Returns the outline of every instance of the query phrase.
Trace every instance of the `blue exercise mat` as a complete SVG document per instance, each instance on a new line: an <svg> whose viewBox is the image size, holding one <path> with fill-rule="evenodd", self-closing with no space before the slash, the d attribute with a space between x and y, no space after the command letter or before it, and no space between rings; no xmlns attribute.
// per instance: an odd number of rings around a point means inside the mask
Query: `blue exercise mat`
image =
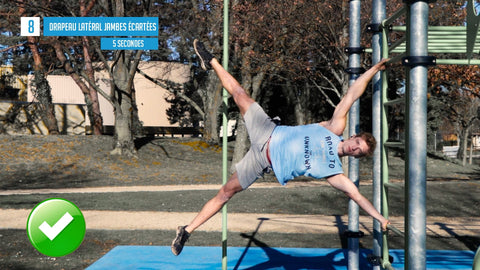
<svg viewBox="0 0 480 270"><path fill-rule="evenodd" d="M196 247L186 246L181 255L175 256L170 252L170 247L160 246L117 246L89 267L88 270L111 269L159 269L163 270L196 269L222 269L221 259L222 255L222 247ZM229 247L227 251L228 257L228 269L328 269L347 269L347 250L343 249L308 248L291 248ZM447 251L441 250L437 251L429 250L427 254L427 269L459 269L472 270L474 251ZM392 266L397 269L404 269L404 250L391 250L390 254L394 259ZM372 269L366 258L372 252L363 248L360 252L360 269Z"/></svg>

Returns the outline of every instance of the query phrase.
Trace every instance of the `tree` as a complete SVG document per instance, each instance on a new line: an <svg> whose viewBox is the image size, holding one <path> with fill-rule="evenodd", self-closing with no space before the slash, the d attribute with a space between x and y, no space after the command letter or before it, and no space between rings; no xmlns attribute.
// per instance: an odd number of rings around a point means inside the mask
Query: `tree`
<svg viewBox="0 0 480 270"><path fill-rule="evenodd" d="M428 105L427 136L433 139L428 142L435 142L433 138L436 134L441 126L446 126L446 121L454 123L458 128L457 133L462 142L465 134L475 117L469 110L475 109L475 101L473 97L479 92L476 89L478 71L476 67L463 67L456 65L443 66L430 67L428 76L429 80L428 99ZM439 0L429 3L429 25L440 26L464 26L466 22L466 12L465 7L466 1L455 1ZM405 83L405 76L395 70L389 69L388 72L391 78L398 81L399 85L395 86L393 81L389 81L389 96L396 93L403 92L402 88ZM400 115L402 109L395 111L389 111L388 116L397 123L391 126L391 130L402 129L404 124ZM448 53L433 55L439 59L466 59L466 53L455 54ZM387 9L390 14L404 4L397 1L391 1ZM395 43L398 39L404 35L393 32L390 37L389 43ZM395 23L395 25L405 25L405 17L401 17ZM461 157L463 151L462 150L458 152ZM465 144L461 142L461 150ZM471 103L472 107L467 110Z"/></svg>
<svg viewBox="0 0 480 270"><path fill-rule="evenodd" d="M466 165L466 154L468 137L475 122L478 117L476 112L479 106L478 101L478 97L480 90L478 86L479 81L478 77L479 71L478 66L443 65L429 69L429 123L432 128L432 132L436 132L440 125L446 126L451 124L455 126L460 146L458 153L458 157L463 159L463 164ZM429 20L431 25L451 26L456 25L464 26L466 22L466 1L450 1L442 0L430 4L431 11ZM454 59L466 59L466 53L456 54L450 53L436 56L439 58Z"/></svg>
<svg viewBox="0 0 480 270"><path fill-rule="evenodd" d="M143 50L133 51L118 50L113 52L113 63L109 64L104 57L100 54L105 69L107 69L111 90L110 100L114 106L115 122L115 139L114 148L111 153L116 154L130 156L135 156L136 152L133 137L135 126L139 124L138 116L135 101L135 93L133 81ZM127 14L127 10L134 10L138 7L145 16L149 6L145 6L151 2L142 2L139 7L132 3L130 7L126 7L127 2L122 0L116 0L108 3L102 2L102 8L110 17L125 17Z"/></svg>
<svg viewBox="0 0 480 270"><path fill-rule="evenodd" d="M189 104L190 110L183 105L182 107L184 111L182 114L176 114L179 121L183 122L186 118L203 119L204 130L203 137L206 141L213 143L219 143L219 110L222 103L222 98L221 85L218 79L214 74L203 71L199 66L193 50L193 39L198 38L205 42L217 57L221 54L222 25L223 3L219 0L202 0L198 1L163 1L156 4L161 8L160 17L160 22L164 27L160 31L169 47L174 48L174 53L170 54L168 60L172 60L191 65L192 81L187 85L179 87L175 85L163 83L175 96L172 101L181 100Z"/></svg>
<svg viewBox="0 0 480 270"><path fill-rule="evenodd" d="M85 100L87 105L87 110L94 134L101 134L103 125L98 100L97 92L86 84L80 78L80 70L84 70L93 82L94 80L94 72L88 46L88 40L85 36L80 38L74 37L18 37L19 21L17 16L12 16L10 9L19 7L24 10L28 9L30 13L40 17L49 16L69 16L77 14L85 17L94 6L96 0L92 0L87 3L83 0L78 2L48 1L32 1L10 2L2 4L2 9L7 15L2 23L3 29L10 34L7 39L3 39L1 44L7 44L11 46L4 50L4 55L8 56L8 61L13 63L16 74L28 74L33 67L37 74L45 73L45 76L51 73L62 74L61 69L64 68L66 73L70 75L79 86L85 96ZM50 122L54 122L53 104L39 111L43 114L48 113ZM47 102L51 102L51 96L44 91L39 91L45 96L40 104ZM30 53L33 57L34 61L33 65L25 64L25 60ZM40 89L46 89L46 80L40 83ZM83 49L83 54L79 60L76 51ZM28 51L23 49L25 45L31 49ZM79 47L77 44L83 40L83 45ZM49 66L48 72L44 67ZM59 66L57 61L60 61Z"/></svg>
<svg viewBox="0 0 480 270"><path fill-rule="evenodd" d="M55 110L52 102L51 89L49 84L46 78L46 72L42 58L40 54L40 50L38 44L37 38L32 36L27 36L27 46L29 47L33 57L34 83L34 95L38 102L41 109L40 112L49 133L50 134L58 134L59 131L55 115ZM26 6L23 0L18 0L18 13L21 18L27 14Z"/></svg>
<svg viewBox="0 0 480 270"><path fill-rule="evenodd" d="M463 164L466 164L467 141L474 125L479 118L478 111L480 107L480 80L478 75L480 70L477 66L462 66L450 65L448 66L439 66L429 71L430 83L430 103L438 104L438 106L432 107L432 112L430 114L434 113L443 120L454 124L460 145L458 153L458 157L463 159Z"/></svg>
<svg viewBox="0 0 480 270"><path fill-rule="evenodd" d="M80 87L86 98L92 125L96 134L101 133L102 123L99 109L97 92L102 94L115 107L116 127L115 132L116 144L113 153L119 153L129 155L135 155L132 131L140 126L136 112L133 78L142 55L142 51L101 51L97 41L98 37L86 38L54 37L50 38L38 38L38 42L29 42L34 59L36 73L41 74L44 69L41 65L52 67L57 71L62 68L71 75ZM51 1L45 2L28 2L25 6L22 0L21 7L28 6L31 13L40 16L98 16L102 14L109 16L149 16L148 11L153 10L154 4L149 1L138 2L117 0L111 1L79 0L74 2ZM92 61L101 62L100 69L105 69L109 76L108 80L112 89L111 94L103 92L96 83ZM1 6L6 10L17 3L10 3ZM18 21L12 27L18 26ZM43 57L44 63L40 62ZM156 14L159 12L151 11Z"/></svg>
<svg viewBox="0 0 480 270"><path fill-rule="evenodd" d="M78 82L79 87L81 86L83 94L84 93L92 129L94 135L101 135L103 132L103 121L100 109L98 94L94 87L89 86L87 90L83 85L85 85ZM89 78L89 81L95 81L95 74L92 62L90 41L88 37L84 36L81 37L82 43L82 49L86 76ZM86 0L79 0L80 12L80 17L87 17L94 6L97 0L91 0L86 3Z"/></svg>

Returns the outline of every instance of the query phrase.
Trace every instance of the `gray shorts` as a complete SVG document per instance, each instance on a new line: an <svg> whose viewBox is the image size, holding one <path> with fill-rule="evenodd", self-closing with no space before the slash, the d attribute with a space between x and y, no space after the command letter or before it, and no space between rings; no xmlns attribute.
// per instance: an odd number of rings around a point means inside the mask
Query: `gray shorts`
<svg viewBox="0 0 480 270"><path fill-rule="evenodd" d="M242 160L236 164L236 169L239 181L243 189L247 188L259 178L263 176L265 172L269 170L271 166L268 160L266 151L267 149L267 143L276 125L271 119L257 103L253 103L246 112L244 116L245 125L250 138L251 146L249 150Z"/></svg>

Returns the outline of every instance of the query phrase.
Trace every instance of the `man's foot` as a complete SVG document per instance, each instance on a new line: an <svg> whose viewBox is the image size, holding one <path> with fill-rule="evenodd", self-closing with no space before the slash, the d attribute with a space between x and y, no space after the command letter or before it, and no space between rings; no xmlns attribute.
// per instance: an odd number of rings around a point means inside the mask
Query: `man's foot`
<svg viewBox="0 0 480 270"><path fill-rule="evenodd" d="M188 239L190 235L185 229L188 226L179 226L177 229L177 233L175 238L172 243L171 248L173 254L177 256L181 253L185 243Z"/></svg>
<svg viewBox="0 0 480 270"><path fill-rule="evenodd" d="M202 69L207 70L211 69L210 61L214 58L212 54L206 50L202 42L196 39L195 39L193 44L194 46L195 51L200 60L200 62Z"/></svg>

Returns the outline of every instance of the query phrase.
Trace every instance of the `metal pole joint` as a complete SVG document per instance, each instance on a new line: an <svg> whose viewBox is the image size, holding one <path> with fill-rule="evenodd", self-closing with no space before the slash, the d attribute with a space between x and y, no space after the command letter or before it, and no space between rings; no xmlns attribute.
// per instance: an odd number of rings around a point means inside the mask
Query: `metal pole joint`
<svg viewBox="0 0 480 270"><path fill-rule="evenodd" d="M347 230L344 232L344 236L348 238L361 238L365 236L363 235L365 235L363 231L353 231Z"/></svg>
<svg viewBox="0 0 480 270"><path fill-rule="evenodd" d="M366 31L370 33L378 33L382 32L383 27L381 23L371 23L373 24L368 24L366 28Z"/></svg>
<svg viewBox="0 0 480 270"><path fill-rule="evenodd" d="M434 56L408 56L402 58L402 65L410 67L421 66L429 66L436 65L436 57Z"/></svg>
<svg viewBox="0 0 480 270"><path fill-rule="evenodd" d="M365 72L365 69L360 67L355 68L353 67L349 67L351 68L346 68L345 71L347 74L353 75L357 75L362 74Z"/></svg>
<svg viewBox="0 0 480 270"><path fill-rule="evenodd" d="M419 2L435 3L437 1L435 0L403 0L404 3L409 5L412 4Z"/></svg>
<svg viewBox="0 0 480 270"><path fill-rule="evenodd" d="M358 54L363 53L365 52L365 48L363 47L346 47L345 49L344 47L344 52L350 55L353 54Z"/></svg>

